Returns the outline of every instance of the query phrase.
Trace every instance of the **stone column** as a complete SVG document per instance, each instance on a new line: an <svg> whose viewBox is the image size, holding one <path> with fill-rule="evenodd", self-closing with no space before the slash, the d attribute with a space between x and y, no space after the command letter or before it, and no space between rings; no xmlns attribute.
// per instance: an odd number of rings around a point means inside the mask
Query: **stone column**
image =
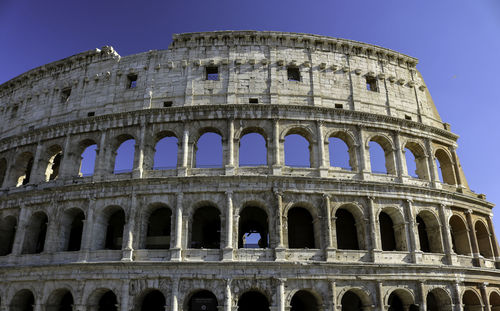
<svg viewBox="0 0 500 311"><path fill-rule="evenodd" d="M179 296L178 298L179 292L179 278L175 277L172 279L172 283L171 287L172 291L171 296L172 294L171 303L171 310L174 311L178 311L179 307L178 309Z"/></svg>
<svg viewBox="0 0 500 311"><path fill-rule="evenodd" d="M453 161L453 169L454 167L456 181L459 188L463 188L464 187L460 170L458 159L458 157L456 153L456 148L457 147L453 146L449 149L451 149L451 153Z"/></svg>
<svg viewBox="0 0 500 311"><path fill-rule="evenodd" d="M182 144L182 148L181 152L182 154L180 167L178 169L178 176L186 176L187 174L188 163L189 147L189 130L187 125L185 125L185 128L183 133Z"/></svg>
<svg viewBox="0 0 500 311"><path fill-rule="evenodd" d="M379 306L381 311L385 310L389 307L387 306L386 306L384 302L383 287L383 283L381 282L377 282L377 297Z"/></svg>
<svg viewBox="0 0 500 311"><path fill-rule="evenodd" d="M14 241L12 249L12 254L15 255L20 255L22 251L23 244L26 231L27 224L29 220L28 217L28 211L23 203L21 203L19 215L19 221L18 219L17 229L15 234Z"/></svg>
<svg viewBox="0 0 500 311"><path fill-rule="evenodd" d="M225 293L224 310L227 311L232 311L232 302L231 283L232 279L227 279L226 282Z"/></svg>
<svg viewBox="0 0 500 311"><path fill-rule="evenodd" d="M91 245L93 238L94 213L96 206L96 197L90 197L88 203L88 207L85 219L84 224L82 235L81 248L79 261L86 262L88 258L89 253L91 249Z"/></svg>
<svg viewBox="0 0 500 311"><path fill-rule="evenodd" d="M223 251L223 261L233 261L233 208L232 191L227 191L226 194L227 209L226 210L226 244Z"/></svg>
<svg viewBox="0 0 500 311"><path fill-rule="evenodd" d="M479 259L480 254L476 235L472 221L472 215L473 211L470 209L465 211L466 216L469 235L469 238L471 242L472 249L474 260L474 262L476 266L480 266L480 257Z"/></svg>
<svg viewBox="0 0 500 311"><path fill-rule="evenodd" d="M140 131L139 142L136 142L135 147L134 157L133 164L133 178L142 178L143 176L143 172L145 144L146 126L146 122L143 118L141 121L141 127Z"/></svg>
<svg viewBox="0 0 500 311"><path fill-rule="evenodd" d="M235 160L234 157L234 118L233 120L232 118L228 120L228 127L227 148L226 165L225 172L226 170L226 175L234 175Z"/></svg>
<svg viewBox="0 0 500 311"><path fill-rule="evenodd" d="M328 169L329 165L327 165L327 162L325 158L324 145L325 145L324 140L323 121L317 121L316 123L317 127L318 139L318 161L319 173L320 177L327 177L328 175Z"/></svg>
<svg viewBox="0 0 500 311"><path fill-rule="evenodd" d="M371 166L369 154L369 148L365 148L365 146L364 127L359 125L358 126L357 128L358 132L358 144L357 148L358 158L358 164L359 170L361 174L362 179L365 179L365 175L371 173Z"/></svg>
<svg viewBox="0 0 500 311"><path fill-rule="evenodd" d="M273 123L273 153L274 157L273 162L273 175L280 175L282 166L281 160L280 149L279 120L274 118Z"/></svg>
<svg viewBox="0 0 500 311"><path fill-rule="evenodd" d="M400 180L400 182L403 182L403 178L408 176L407 168L406 164L406 160L405 156L404 149L402 149L400 140L400 136L399 132L395 132L393 135L394 139L395 150L396 170L396 174Z"/></svg>
<svg viewBox="0 0 500 311"><path fill-rule="evenodd" d="M327 194L323 194L325 212L326 218L325 216L326 228L327 228L326 233L326 244L325 255L326 261L333 261L334 259L334 251L336 243L333 239L333 230L332 219L330 201L330 196Z"/></svg>
<svg viewBox="0 0 500 311"><path fill-rule="evenodd" d="M406 220L408 224L406 227L406 233L409 239L410 240L406 242L409 244L409 250L411 254L414 263L417 263L421 261L422 252L420 248L420 242L418 236L417 238L418 232L418 225L415 220L415 216L413 212L413 206L412 208L413 201L409 199L410 200L406 200L405 208Z"/></svg>
<svg viewBox="0 0 500 311"><path fill-rule="evenodd" d="M421 297L420 303L420 307L419 311L427 311L427 296L426 294L427 292L425 283L422 281L419 282L420 288L420 299ZM431 311L433 311L432 309Z"/></svg>
<svg viewBox="0 0 500 311"><path fill-rule="evenodd" d="M434 152L431 141L428 137L425 140L425 144L427 151L429 155L427 159L428 160L428 164L430 175L430 179L433 187L437 189L437 184L440 183L439 178L439 174L435 159Z"/></svg>
<svg viewBox="0 0 500 311"><path fill-rule="evenodd" d="M337 306L336 301L337 292L336 291L336 282L332 280L330 280L329 283L330 291L329 300L330 306L326 310L335 311Z"/></svg>
<svg viewBox="0 0 500 311"><path fill-rule="evenodd" d="M129 281L127 280L123 280L122 288L121 293L121 299L119 303L120 305L120 311L130 311L129 308Z"/></svg>
<svg viewBox="0 0 500 311"><path fill-rule="evenodd" d="M44 168L40 168L41 164L40 162L42 162L48 163L48 158L46 162L41 159L40 159L43 147L42 142L38 141L34 157L33 159L33 163L32 168L30 174L30 180L29 184L37 184L43 181L45 181L45 170L42 169Z"/></svg>
<svg viewBox="0 0 500 311"><path fill-rule="evenodd" d="M181 258L182 242L182 215L183 211L182 210L183 194L184 193L180 192L177 194L176 201L175 224L175 242L174 246L171 251L171 261L181 261L182 257Z"/></svg>
<svg viewBox="0 0 500 311"><path fill-rule="evenodd" d="M492 219L493 215L491 213L487 218L488 228L490 233L490 237L493 250L493 252L495 260L495 265L497 269L500 269L500 252L498 242L493 225Z"/></svg>
<svg viewBox="0 0 500 311"><path fill-rule="evenodd" d="M286 308L285 303L285 294L284 290L285 286L285 279L279 278L278 281L277 295L278 305L278 311L285 311Z"/></svg>
<svg viewBox="0 0 500 311"><path fill-rule="evenodd" d="M487 286L490 284L485 282L486 283L481 283L479 287L480 287L480 290L483 304L484 308L484 311L491 311L491 306L489 301L489 297L487 293Z"/></svg>
<svg viewBox="0 0 500 311"><path fill-rule="evenodd" d="M371 246L371 250L370 248L372 260L374 262L376 261L377 253L381 253L381 244L380 237L377 233L377 221L375 216L374 201L374 197L367 197L367 198L369 218L369 231Z"/></svg>
<svg viewBox="0 0 500 311"><path fill-rule="evenodd" d="M276 231L278 235L277 240L277 245L275 249L275 261L285 261L285 251L283 231L283 205L282 198L283 194L279 191L275 191L276 201L277 201L276 218Z"/></svg>
<svg viewBox="0 0 500 311"><path fill-rule="evenodd" d="M75 162L72 161L75 156L74 152L70 148L71 135L68 132L65 139L64 146L62 152L62 158L60 163L59 174L58 179L64 179L69 178L74 176L72 175L76 175L76 172L71 172L72 166L71 168L71 164Z"/></svg>
<svg viewBox="0 0 500 311"><path fill-rule="evenodd" d="M446 205L440 203L439 208L439 214L441 225L440 227L444 246L444 250L446 255L448 265L452 265L453 263L453 255L451 238L451 234L445 211Z"/></svg>
<svg viewBox="0 0 500 311"><path fill-rule="evenodd" d="M101 180L110 169L106 167L110 165L110 163L106 163L106 155L108 149L110 149L106 147L106 131L102 131L101 134L100 141L97 149L96 150L96 157L94 167L94 176L95 176L97 180Z"/></svg>
<svg viewBox="0 0 500 311"><path fill-rule="evenodd" d="M131 199L129 209L129 217L124 234L123 241L123 247L122 261L133 261L133 250L134 252L133 246L135 227L136 214L137 206L137 198L135 193L131 194Z"/></svg>
<svg viewBox="0 0 500 311"><path fill-rule="evenodd" d="M462 302L460 299L460 287L458 282L455 282L453 289L454 289L455 301L455 311L463 311L463 307Z"/></svg>

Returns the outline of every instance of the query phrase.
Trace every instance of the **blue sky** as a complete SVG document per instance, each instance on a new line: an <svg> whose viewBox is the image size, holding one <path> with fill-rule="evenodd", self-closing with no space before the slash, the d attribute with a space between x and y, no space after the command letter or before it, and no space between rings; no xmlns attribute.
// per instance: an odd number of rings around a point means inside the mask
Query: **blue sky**
<svg viewBox="0 0 500 311"><path fill-rule="evenodd" d="M202 1L185 0L181 1L94 1L40 1L0 0L0 84L32 68L90 49L111 44L122 56L154 49L167 49L173 33L200 31L254 29L312 33L356 40L383 46L418 58L421 62L417 67L423 75L443 120L452 125L452 131L460 135L458 153L471 189L486 194L489 201L500 205L500 161L496 158L500 151L500 128L498 124L500 88L500 0L382 1L321 1L317 0L303 1L290 0L286 1L240 1L236 0ZM498 236L500 231L500 212L495 208L495 224Z"/></svg>

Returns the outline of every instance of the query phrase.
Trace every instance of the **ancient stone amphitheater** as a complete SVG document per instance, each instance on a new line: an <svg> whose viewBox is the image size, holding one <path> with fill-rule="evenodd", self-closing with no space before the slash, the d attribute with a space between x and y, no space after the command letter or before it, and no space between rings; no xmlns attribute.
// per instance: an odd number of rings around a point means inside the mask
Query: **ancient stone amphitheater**
<svg viewBox="0 0 500 311"><path fill-rule="evenodd" d="M275 32L224 31L175 35L169 49L121 57L111 46L88 51L30 70L0 86L0 306L2 311L89 310L215 311L286 310L500 310L500 255L492 224L492 204L470 190L456 153L458 136L440 118L420 73L416 69L417 59L380 47L353 41L313 35ZM298 168L288 159L296 150L287 150L287 140L294 136L304 140L310 164ZM256 138L265 154L264 161L243 163L242 159L247 136ZM201 141L206 134L218 137L220 143L208 145L209 152L219 152L221 160L215 167L203 162ZM127 169L120 168L117 159L125 143L133 148ZM348 156L348 165L336 165L340 149ZM375 151L380 151L383 170L375 170Z"/></svg>

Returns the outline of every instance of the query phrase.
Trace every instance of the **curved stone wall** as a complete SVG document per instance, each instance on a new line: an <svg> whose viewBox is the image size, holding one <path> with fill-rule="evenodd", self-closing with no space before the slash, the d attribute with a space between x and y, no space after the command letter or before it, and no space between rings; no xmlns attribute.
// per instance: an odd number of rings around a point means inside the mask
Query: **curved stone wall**
<svg viewBox="0 0 500 311"><path fill-rule="evenodd" d="M0 86L0 113L2 128L0 147L0 305L3 310L135 310L212 310L224 308L291 310L415 310L464 310L500 308L500 256L491 218L493 205L469 189L455 150L457 137L441 121L423 80L415 67L418 60L384 48L347 40L301 34L243 31L175 35L170 49L121 57L110 47L83 53L29 71ZM212 167L201 166L196 158L199 138L209 132L221 137L222 166ZM240 145L245 134L256 133L265 140L266 163L256 166L240 165ZM293 133L304 137L309 145L310 167L296 167L286 164L284 139ZM177 139L176 165L159 168L154 162L157 143L166 136ZM118 148L131 138L135 142L132 170L117 171L114 164ZM330 138L341 139L349 153L349 168L331 166ZM94 173L86 174L81 170L82 153L90 146L96 146ZM373 142L383 148L386 172L372 170ZM405 149L415 155L416 173L408 171ZM246 233L258 233L261 239L255 244L245 241Z"/></svg>

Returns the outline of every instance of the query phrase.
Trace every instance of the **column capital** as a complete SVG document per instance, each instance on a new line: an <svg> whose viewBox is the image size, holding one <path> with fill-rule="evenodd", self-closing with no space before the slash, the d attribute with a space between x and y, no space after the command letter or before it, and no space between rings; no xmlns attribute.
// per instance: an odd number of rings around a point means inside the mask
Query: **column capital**
<svg viewBox="0 0 500 311"><path fill-rule="evenodd" d="M413 199L406 199L406 202L409 204L413 204L414 203Z"/></svg>
<svg viewBox="0 0 500 311"><path fill-rule="evenodd" d="M325 193L322 194L322 195L325 200L327 199L330 200L331 198L331 194Z"/></svg>
<svg viewBox="0 0 500 311"><path fill-rule="evenodd" d="M232 197L233 193L233 190L228 190L226 192L225 190L225 194L229 197Z"/></svg>
<svg viewBox="0 0 500 311"><path fill-rule="evenodd" d="M372 203L375 199L375 197L373 196L367 196L366 198L370 201L372 201Z"/></svg>
<svg viewBox="0 0 500 311"><path fill-rule="evenodd" d="M467 211L466 209L464 213L469 215L473 214L473 210L471 209L467 209Z"/></svg>

